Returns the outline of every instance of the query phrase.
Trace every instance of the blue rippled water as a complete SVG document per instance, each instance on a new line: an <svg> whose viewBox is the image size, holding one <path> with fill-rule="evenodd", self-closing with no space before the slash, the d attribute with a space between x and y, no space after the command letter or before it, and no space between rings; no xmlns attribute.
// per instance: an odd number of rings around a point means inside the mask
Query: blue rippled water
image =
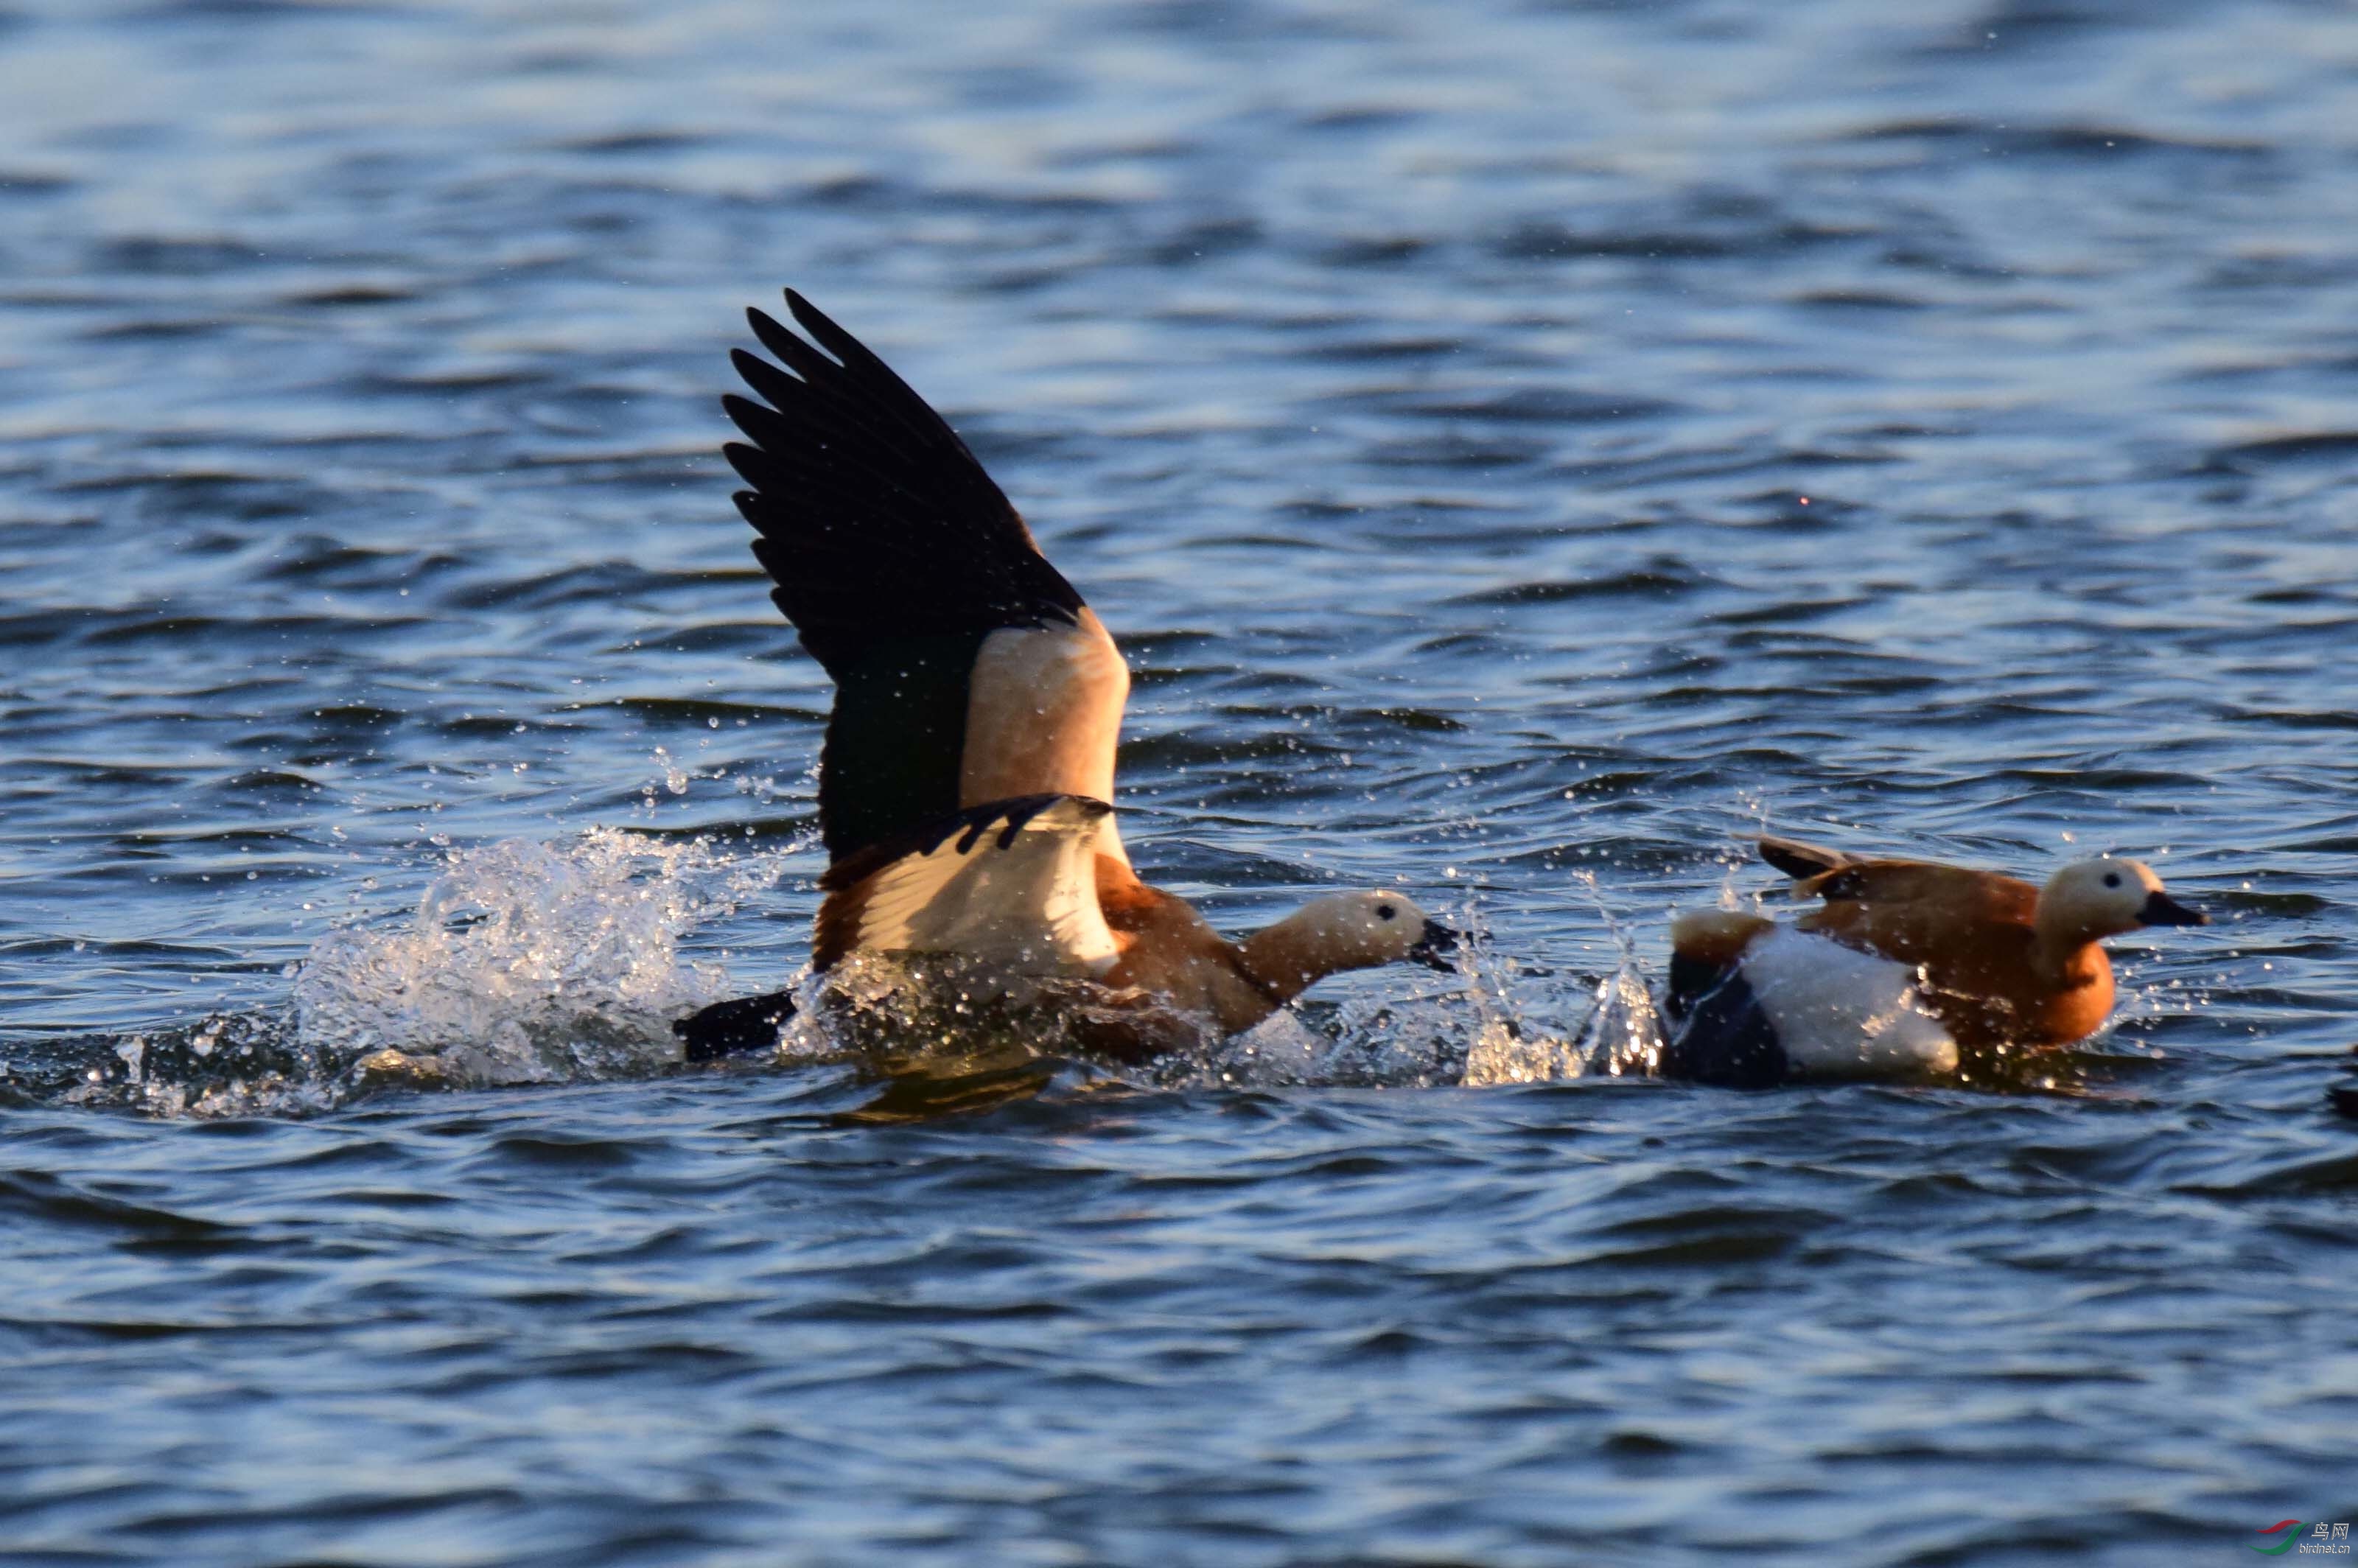
<svg viewBox="0 0 2358 1568"><path fill-rule="evenodd" d="M2347 654L2358 622L2358 20L2341 4L1945 0L1933 4L1014 5L0 0L0 1561L12 1564L2127 1563L2236 1562L2269 1522L2358 1518L2358 1138L2323 1105L2357 1034L2358 725ZM957 422L1123 642L1136 671L1123 829L1143 871L1238 929L1323 886L1394 881L1488 934L1466 980L1379 971L1323 988L1293 1031L1140 1083L1083 1063L999 1057L898 1082L823 1051L716 1073L672 1068L667 1018L799 966L817 871L810 768L829 692L770 610L716 450L739 310L791 282L871 341ZM2022 1083L1722 1093L1579 1069L1598 989L1658 969L1670 910L1770 885L1740 840L1759 827L2021 870L2101 847L2143 854L2219 925L2126 941L2116 1027Z"/></svg>

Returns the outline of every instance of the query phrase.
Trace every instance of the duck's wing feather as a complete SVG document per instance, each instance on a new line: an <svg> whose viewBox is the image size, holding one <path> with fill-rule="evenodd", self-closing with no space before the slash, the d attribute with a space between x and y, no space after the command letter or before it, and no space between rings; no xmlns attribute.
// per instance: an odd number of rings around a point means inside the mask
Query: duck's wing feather
<svg viewBox="0 0 2358 1568"><path fill-rule="evenodd" d="M1795 896L1820 898L1829 903L1927 904L1959 919L2005 921L2028 920L2036 903L2037 890L2029 884L2000 874L1898 858L1866 859L1803 840L1763 834L1756 842L1760 858L1795 880Z"/></svg>
<svg viewBox="0 0 2358 1568"><path fill-rule="evenodd" d="M949 814L921 828L876 844L832 866L819 883L826 894L814 935L813 967L825 971L855 950L951 954L1033 975L1095 978L1112 967L1119 951L1097 898L1097 845L1111 807L1099 800L1071 795L1039 795L991 802Z"/></svg>
<svg viewBox="0 0 2358 1568"><path fill-rule="evenodd" d="M2038 896L2037 887L2000 874L1915 861L1860 860L1796 885L1796 893L1823 897L1824 904L1798 920L1801 928L1828 935L1853 946L1909 964L1937 963L1947 968L1957 955L1992 954L2012 958L2030 939Z"/></svg>
<svg viewBox="0 0 2358 1568"><path fill-rule="evenodd" d="M1827 904L1846 903L1924 906L1932 916L1969 922L2028 922L2035 909L2039 891L2032 885L2000 874L1920 861L1898 860L1856 860L1796 883L1796 895L1821 897Z"/></svg>
<svg viewBox="0 0 2358 1568"><path fill-rule="evenodd" d="M1043 556L1020 516L951 427L872 352L791 289L785 298L806 340L758 309L748 312L755 335L784 368L741 350L731 359L759 401L730 395L723 406L747 439L723 450L748 486L734 500L758 535L753 552L777 585L772 597L838 687L821 762L820 810L827 849L838 860L968 805L1021 794L1069 793L1110 798L1113 752L1129 678L1118 650L1076 589Z"/></svg>

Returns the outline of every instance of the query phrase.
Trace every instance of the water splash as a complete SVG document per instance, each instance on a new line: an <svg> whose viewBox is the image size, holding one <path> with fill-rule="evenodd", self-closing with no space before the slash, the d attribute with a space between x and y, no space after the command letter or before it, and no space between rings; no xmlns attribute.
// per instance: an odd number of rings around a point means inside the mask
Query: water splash
<svg viewBox="0 0 2358 1568"><path fill-rule="evenodd" d="M518 839L449 852L412 914L340 928L317 942L296 972L290 1004L282 1010L208 1015L121 1035L65 1037L16 1048L0 1065L0 1088L12 1100L129 1110L157 1116L305 1115L330 1109L381 1087L442 1089L640 1076L676 1065L681 1056L671 1022L731 990L722 967L685 957L681 938L771 887L798 844L771 852L736 853L707 841L675 842L600 827L554 844Z"/></svg>
<svg viewBox="0 0 2358 1568"><path fill-rule="evenodd" d="M1560 1035L1529 1028L1502 996L1466 1061L1462 1082L1471 1087L1553 1081L1594 1076L1652 1076L1658 1068L1662 1044L1661 1023L1630 934L1604 896L1594 872L1573 873L1585 888L1617 955L1613 968L1596 981L1588 1012L1577 1029Z"/></svg>
<svg viewBox="0 0 2358 1568"><path fill-rule="evenodd" d="M670 1022L722 996L728 982L722 968L682 957L679 938L703 922L722 917L775 881L782 853L733 854L700 840L677 844L600 827L560 845L518 839L453 852L411 916L392 925L347 927L319 940L302 967L293 990L296 1031L304 1046L363 1080L465 1087L536 1083L647 1072L679 1060Z"/></svg>
<svg viewBox="0 0 2358 1568"><path fill-rule="evenodd" d="M157 1117L215 1117L313 1113L350 1098L350 1085L297 1039L290 1019L283 1013L209 1014L192 1023L164 1025L120 1037L71 1037L18 1051L0 1069L0 1075L22 1102L123 1110Z"/></svg>
<svg viewBox="0 0 2358 1568"><path fill-rule="evenodd" d="M687 958L681 939L769 890L794 848L763 854L600 828L558 842L512 840L449 852L412 913L338 929L317 943L297 973L289 1009L278 1014L217 1016L108 1041L13 1080L40 1098L168 1115L310 1114L383 1088L446 1089L644 1076L680 1064L673 1021L741 989L719 965ZM1019 981L973 973L951 961L859 957L823 978L796 976L797 1011L784 1026L771 1063L844 1065L882 1083L892 1119L977 1108L1035 1092L1093 1092L1124 1084L1164 1088L1490 1085L1650 1070L1660 1044L1650 999L1621 925L1604 911L1621 964L1600 982L1577 1028L1556 1015L1569 999L1558 983L1495 952L1470 905L1446 913L1470 934L1448 978L1398 971L1380 993L1285 1011L1233 1038L1145 997L1076 981Z"/></svg>

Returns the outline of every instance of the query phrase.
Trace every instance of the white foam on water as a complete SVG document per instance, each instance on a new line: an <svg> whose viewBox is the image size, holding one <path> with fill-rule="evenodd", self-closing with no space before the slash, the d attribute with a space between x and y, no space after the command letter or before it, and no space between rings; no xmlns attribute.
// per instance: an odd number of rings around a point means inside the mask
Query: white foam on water
<svg viewBox="0 0 2358 1568"><path fill-rule="evenodd" d="M1297 1011L1284 1008L1251 1028L1219 1043L1211 1052L1209 1065L1227 1083L1257 1087L1288 1087L1318 1083L1323 1062L1336 1042L1311 1028Z"/></svg>
<svg viewBox="0 0 2358 1568"><path fill-rule="evenodd" d="M294 982L297 1038L325 1067L425 1087L482 1087L620 1076L656 1069L680 1059L671 1022L730 992L723 967L684 958L680 937L775 883L783 852L733 853L701 840L676 843L600 827L558 843L515 839L452 852L410 916L388 925L354 925L316 942Z"/></svg>

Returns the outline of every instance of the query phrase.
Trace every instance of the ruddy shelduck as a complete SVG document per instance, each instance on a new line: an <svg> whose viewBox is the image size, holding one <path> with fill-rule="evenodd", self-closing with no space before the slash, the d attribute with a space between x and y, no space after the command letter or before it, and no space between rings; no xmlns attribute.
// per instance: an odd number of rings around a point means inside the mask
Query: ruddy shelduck
<svg viewBox="0 0 2358 1568"><path fill-rule="evenodd" d="M1222 938L1188 903L1138 879L1117 831L1110 800L1129 670L1100 620L1040 551L1021 517L952 428L871 351L790 289L785 300L807 341L757 309L748 313L754 334L779 363L739 350L732 362L760 402L730 395L723 406L747 439L723 450L748 487L733 498L756 534L752 552L775 583L773 599L838 687L819 762L819 822L829 858L811 955L822 974L857 953L945 955L1036 978L1094 980L1238 1033L1264 1020L1321 979L1339 971L1412 959L1445 968L1455 936L1395 890L1325 896L1239 943ZM719 1004L675 1025L693 1060L773 1044L792 997L778 993Z"/></svg>
<svg viewBox="0 0 2358 1568"><path fill-rule="evenodd" d="M1757 845L1762 858L1794 879L1795 895L1823 902L1788 926L1752 913L1693 911L1673 921L1663 1070L1669 1076L1749 1087L1800 1077L1950 1073L1964 1054L2067 1045L2098 1031L2112 1012L2116 992L2104 939L2149 926L2208 925L2208 916L2172 899L2147 865L2108 855L2067 863L2040 887L2006 875L1912 860L1863 859L1789 838L1763 837Z"/></svg>

